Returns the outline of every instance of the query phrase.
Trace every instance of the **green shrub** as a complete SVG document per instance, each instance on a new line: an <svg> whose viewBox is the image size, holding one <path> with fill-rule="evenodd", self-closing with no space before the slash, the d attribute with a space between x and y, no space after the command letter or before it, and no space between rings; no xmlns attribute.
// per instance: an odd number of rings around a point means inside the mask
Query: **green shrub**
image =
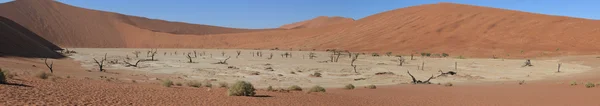
<svg viewBox="0 0 600 106"><path fill-rule="evenodd" d="M255 89L251 83L244 81L237 81L237 82L233 84L229 89L228 87L228 95L231 96L254 96L255 94Z"/></svg>
<svg viewBox="0 0 600 106"><path fill-rule="evenodd" d="M168 79L164 80L163 80L161 84L163 86L167 87L171 87L173 85L173 81L172 81Z"/></svg>
<svg viewBox="0 0 600 106"><path fill-rule="evenodd" d="M446 53L442 53L443 58L444 57L448 57L450 55Z"/></svg>
<svg viewBox="0 0 600 106"><path fill-rule="evenodd" d="M35 76L41 79L47 79L52 75L50 73L42 72L38 74Z"/></svg>
<svg viewBox="0 0 600 106"><path fill-rule="evenodd" d="M345 86L345 89L351 90L349 89L355 89L355 86L351 84L349 84Z"/></svg>
<svg viewBox="0 0 600 106"><path fill-rule="evenodd" d="M220 88L228 88L228 83L226 82L220 82L219 85Z"/></svg>
<svg viewBox="0 0 600 106"><path fill-rule="evenodd" d="M371 89L375 89L378 88L374 85L369 85L365 87Z"/></svg>
<svg viewBox="0 0 600 106"><path fill-rule="evenodd" d="M6 84L7 83L5 73L0 67L0 84Z"/></svg>
<svg viewBox="0 0 600 106"><path fill-rule="evenodd" d="M467 59L463 56L461 55L456 58L458 59Z"/></svg>
<svg viewBox="0 0 600 106"><path fill-rule="evenodd" d="M431 53L425 53L425 56L430 57L431 55Z"/></svg>
<svg viewBox="0 0 600 106"><path fill-rule="evenodd" d="M590 82L586 83L585 87L587 88L591 88L595 87L595 84Z"/></svg>
<svg viewBox="0 0 600 106"><path fill-rule="evenodd" d="M275 90L271 87L273 86L268 86L267 91L273 91Z"/></svg>
<svg viewBox="0 0 600 106"><path fill-rule="evenodd" d="M197 88L202 86L203 85L199 82L195 81L189 81L191 82L187 82L187 86L192 87L196 87Z"/></svg>
<svg viewBox="0 0 600 106"><path fill-rule="evenodd" d="M326 92L325 88L324 88L320 86L316 85L317 86L313 86L309 91L310 92Z"/></svg>
<svg viewBox="0 0 600 106"><path fill-rule="evenodd" d="M293 85L289 87L288 90L295 91L302 91L302 88L296 85Z"/></svg>

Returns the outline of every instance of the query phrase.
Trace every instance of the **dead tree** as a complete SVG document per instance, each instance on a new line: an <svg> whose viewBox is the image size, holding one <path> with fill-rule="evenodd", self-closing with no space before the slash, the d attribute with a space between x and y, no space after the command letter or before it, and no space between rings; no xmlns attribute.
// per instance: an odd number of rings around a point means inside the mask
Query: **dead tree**
<svg viewBox="0 0 600 106"><path fill-rule="evenodd" d="M106 54L107 56L106 52L105 55L103 59L100 60L102 61L95 60L97 59L93 58L95 62L99 67L99 71L102 71L100 72L105 71L103 68L104 61L106 60Z"/></svg>
<svg viewBox="0 0 600 106"><path fill-rule="evenodd" d="M225 54L225 52L223 50L222 53L221 53L223 57Z"/></svg>
<svg viewBox="0 0 600 106"><path fill-rule="evenodd" d="M129 62L124 60L125 63L127 64L126 67L138 67L138 63L142 61L140 60L139 60L134 64L129 63Z"/></svg>
<svg viewBox="0 0 600 106"><path fill-rule="evenodd" d="M558 66L557 73L560 73L560 68L562 64L563 63L558 63Z"/></svg>
<svg viewBox="0 0 600 106"><path fill-rule="evenodd" d="M424 61L423 61L421 66L421 70L424 70Z"/></svg>
<svg viewBox="0 0 600 106"><path fill-rule="evenodd" d="M228 64L227 61L227 60L231 58L232 57L228 56L229 57L224 60L220 61L214 64Z"/></svg>
<svg viewBox="0 0 600 106"><path fill-rule="evenodd" d="M349 58L352 58L352 53L347 50L344 51L348 54Z"/></svg>
<svg viewBox="0 0 600 106"><path fill-rule="evenodd" d="M441 70L439 70L440 73L441 74L435 77L441 77L443 76L454 75L458 73L453 71L444 72Z"/></svg>
<svg viewBox="0 0 600 106"><path fill-rule="evenodd" d="M47 62L47 58L45 59L44 60L45 64L49 69L52 74L53 72L53 63L52 61L49 65Z"/></svg>
<svg viewBox="0 0 600 106"><path fill-rule="evenodd" d="M139 54L142 52L139 51L136 51L132 52L136 57L137 58L139 58Z"/></svg>
<svg viewBox="0 0 600 106"><path fill-rule="evenodd" d="M355 57L352 57L351 65L353 68L356 74L357 73L358 73L356 69L356 65L354 63L357 59L359 55L358 53L353 56Z"/></svg>
<svg viewBox="0 0 600 106"><path fill-rule="evenodd" d="M527 59L522 67L530 66L534 66L530 63L532 62L528 59Z"/></svg>
<svg viewBox="0 0 600 106"><path fill-rule="evenodd" d="M309 55L309 59L311 59L316 58L316 54L312 52L310 52Z"/></svg>
<svg viewBox="0 0 600 106"><path fill-rule="evenodd" d="M197 53L194 49L193 53L194 51L194 58L197 58Z"/></svg>
<svg viewBox="0 0 600 106"><path fill-rule="evenodd" d="M402 57L400 57L398 58L399 64L399 66L403 66L403 64L405 61L406 60Z"/></svg>
<svg viewBox="0 0 600 106"><path fill-rule="evenodd" d="M413 59L414 55L415 54L411 54L411 60L414 60L414 57Z"/></svg>
<svg viewBox="0 0 600 106"><path fill-rule="evenodd" d="M433 78L433 75L428 79L425 81L418 80L408 71L406 72L410 75L408 76L411 76L412 80L412 84L431 84L430 80Z"/></svg>
<svg viewBox="0 0 600 106"><path fill-rule="evenodd" d="M188 60L189 59L188 63L193 63L192 58L189 53L187 56Z"/></svg>
<svg viewBox="0 0 600 106"><path fill-rule="evenodd" d="M237 54L236 58L238 58L240 56L241 52L242 51L237 51L236 50Z"/></svg>
<svg viewBox="0 0 600 106"><path fill-rule="evenodd" d="M269 60L273 58L273 54L271 52L270 57L266 58L268 59L269 59Z"/></svg>
<svg viewBox="0 0 600 106"><path fill-rule="evenodd" d="M154 58L157 53L157 49L155 49L148 52L151 52L150 55L151 53L150 58L151 56L151 61L155 61L155 58Z"/></svg>
<svg viewBox="0 0 600 106"><path fill-rule="evenodd" d="M251 52L252 56L255 57L255 52Z"/></svg>

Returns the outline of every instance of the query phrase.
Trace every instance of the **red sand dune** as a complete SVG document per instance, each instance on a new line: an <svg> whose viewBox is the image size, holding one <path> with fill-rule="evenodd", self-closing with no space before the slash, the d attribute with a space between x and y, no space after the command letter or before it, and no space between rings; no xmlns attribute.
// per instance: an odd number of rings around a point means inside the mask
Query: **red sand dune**
<svg viewBox="0 0 600 106"><path fill-rule="evenodd" d="M334 17L320 16L313 19L300 22L293 23L291 24L287 24L280 27L281 28L286 29L290 29L307 28L317 28L332 25L345 23L349 23L354 22L354 19L342 17L338 17L336 16Z"/></svg>
<svg viewBox="0 0 600 106"><path fill-rule="evenodd" d="M54 51L61 50L61 48L47 41L34 33L30 31L26 28L11 20L0 16L0 49L0 56L16 56L27 57L50 58L58 58L65 57Z"/></svg>
<svg viewBox="0 0 600 106"><path fill-rule="evenodd" d="M20 0L0 5L0 15L12 19L44 37L55 44L68 47L150 47L173 48L245 48L249 49L260 48L272 48L317 49L322 50L335 48L348 50L356 52L393 52L399 54L405 54L422 52L441 53L448 53L454 56L458 55L480 57L525 57L582 54L596 54L600 49L600 42L595 42L600 36L594 36L600 34L600 21L560 16L555 16L492 8L459 4L447 3L429 4L397 9L377 14L352 22L328 25L324 26L320 24L291 24L300 27L309 27L291 30L254 30L225 28L154 20L80 8L67 5L47 0Z"/></svg>

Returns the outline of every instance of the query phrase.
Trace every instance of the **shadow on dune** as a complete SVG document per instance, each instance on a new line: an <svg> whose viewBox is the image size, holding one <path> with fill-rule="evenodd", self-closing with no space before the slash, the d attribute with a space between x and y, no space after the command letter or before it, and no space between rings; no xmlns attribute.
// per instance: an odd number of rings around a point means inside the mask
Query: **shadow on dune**
<svg viewBox="0 0 600 106"><path fill-rule="evenodd" d="M61 58L66 57L61 54L55 51L63 49L39 36L35 33L15 22L7 18L0 16L0 56L15 56L22 57L45 58Z"/></svg>

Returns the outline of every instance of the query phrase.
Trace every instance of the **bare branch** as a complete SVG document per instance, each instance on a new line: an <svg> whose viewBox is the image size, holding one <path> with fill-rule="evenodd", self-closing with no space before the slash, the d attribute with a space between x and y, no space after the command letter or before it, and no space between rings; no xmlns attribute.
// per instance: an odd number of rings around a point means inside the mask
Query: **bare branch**
<svg viewBox="0 0 600 106"><path fill-rule="evenodd" d="M53 72L53 63L52 61L49 65L47 62L47 58L44 59L45 64L49 69L51 72L52 74Z"/></svg>

